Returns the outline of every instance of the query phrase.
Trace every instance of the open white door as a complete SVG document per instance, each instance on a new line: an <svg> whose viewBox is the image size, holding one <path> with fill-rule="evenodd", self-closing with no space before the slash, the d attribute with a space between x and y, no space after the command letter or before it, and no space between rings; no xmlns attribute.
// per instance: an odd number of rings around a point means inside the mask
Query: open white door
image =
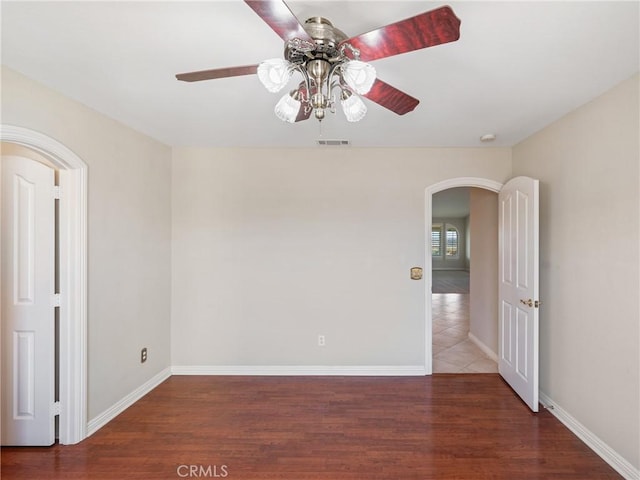
<svg viewBox="0 0 640 480"><path fill-rule="evenodd" d="M538 412L538 403L539 317L538 313L539 257L538 247L539 229L539 187L538 180L520 176L512 179L505 184L499 194L499 372L514 390L534 412Z"/></svg>
<svg viewBox="0 0 640 480"><path fill-rule="evenodd" d="M2 383L1 438L2 445L43 446L53 444L55 440L54 411L54 335L55 249L54 170L38 162L17 156L3 156L1 160L1 191L2 210L1 214L2 306L2 359L1 379Z"/></svg>

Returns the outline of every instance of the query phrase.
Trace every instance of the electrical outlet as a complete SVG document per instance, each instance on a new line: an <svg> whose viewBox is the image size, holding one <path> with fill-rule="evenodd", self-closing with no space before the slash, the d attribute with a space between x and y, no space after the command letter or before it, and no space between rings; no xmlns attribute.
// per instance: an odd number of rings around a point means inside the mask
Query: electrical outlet
<svg viewBox="0 0 640 480"><path fill-rule="evenodd" d="M147 349L146 347L141 350L141 363L143 363L147 361L148 353Z"/></svg>
<svg viewBox="0 0 640 480"><path fill-rule="evenodd" d="M323 335L318 335L318 346L325 346L325 336Z"/></svg>

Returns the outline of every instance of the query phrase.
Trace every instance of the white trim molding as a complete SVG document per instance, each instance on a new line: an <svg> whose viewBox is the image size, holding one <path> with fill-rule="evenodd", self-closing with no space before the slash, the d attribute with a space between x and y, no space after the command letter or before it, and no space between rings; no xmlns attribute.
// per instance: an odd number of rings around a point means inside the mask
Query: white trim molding
<svg viewBox="0 0 640 480"><path fill-rule="evenodd" d="M480 340L476 337L473 333L469 332L468 337L486 356L497 363L499 359L497 353L496 353Z"/></svg>
<svg viewBox="0 0 640 480"><path fill-rule="evenodd" d="M75 444L86 438L87 418L87 212L87 164L68 148L47 135L21 127L2 124L0 128L0 140L25 147L40 154L53 163L59 173L60 199L59 211L60 247L60 292L61 296L60 317L60 396L59 439L61 444Z"/></svg>
<svg viewBox="0 0 640 480"><path fill-rule="evenodd" d="M546 394L540 391L539 396L540 403L563 424L598 455L621 475L627 480L640 480L640 470L635 467L588 429L561 407Z"/></svg>
<svg viewBox="0 0 640 480"><path fill-rule="evenodd" d="M116 417L171 376L171 368L167 367L142 385L123 398L115 404L94 418L89 421L87 429L88 436L92 435L97 431Z"/></svg>
<svg viewBox="0 0 640 480"><path fill-rule="evenodd" d="M243 365L231 366L198 365L194 366L173 366L171 370L173 375L228 375L251 376L425 376L425 371L423 365L391 366L273 366L259 366Z"/></svg>

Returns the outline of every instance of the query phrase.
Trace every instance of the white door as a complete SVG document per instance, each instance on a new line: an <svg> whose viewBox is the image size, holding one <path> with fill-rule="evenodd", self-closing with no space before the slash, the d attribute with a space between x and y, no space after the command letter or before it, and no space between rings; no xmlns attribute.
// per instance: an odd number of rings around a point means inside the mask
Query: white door
<svg viewBox="0 0 640 480"><path fill-rule="evenodd" d="M38 162L18 156L3 156L1 162L1 206L1 282L2 384L1 415L2 428L1 445L26 445L41 446L53 444L55 435L54 418L54 320L53 296L55 287L55 261L54 257L55 227L54 170Z"/></svg>
<svg viewBox="0 0 640 480"><path fill-rule="evenodd" d="M534 412L538 412L538 344L539 302L538 295L539 273L538 243L539 189L538 180L527 177L516 177L507 182L499 194L499 372L514 390Z"/></svg>

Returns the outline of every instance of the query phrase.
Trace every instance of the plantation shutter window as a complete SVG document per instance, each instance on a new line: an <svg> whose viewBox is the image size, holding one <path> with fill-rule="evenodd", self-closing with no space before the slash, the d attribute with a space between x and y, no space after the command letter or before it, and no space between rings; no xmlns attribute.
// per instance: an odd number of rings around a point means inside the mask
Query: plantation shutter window
<svg viewBox="0 0 640 480"><path fill-rule="evenodd" d="M457 257L459 253L459 236L458 231L455 227L451 226L447 226L446 235L446 257Z"/></svg>
<svg viewBox="0 0 640 480"><path fill-rule="evenodd" d="M432 227L431 240L431 244L432 256L441 256L442 254L441 244L442 230L442 226L438 224L434 224Z"/></svg>

